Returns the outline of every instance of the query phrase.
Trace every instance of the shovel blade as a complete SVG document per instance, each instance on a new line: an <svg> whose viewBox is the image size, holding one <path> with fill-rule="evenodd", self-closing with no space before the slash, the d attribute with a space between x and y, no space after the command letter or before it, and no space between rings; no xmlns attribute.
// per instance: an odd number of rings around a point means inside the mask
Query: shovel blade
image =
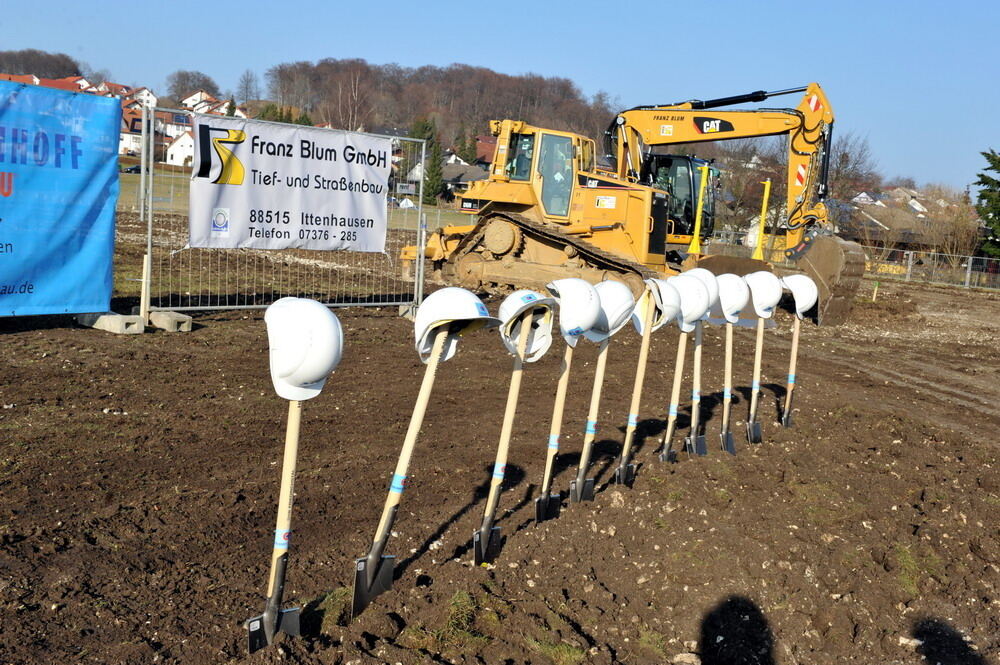
<svg viewBox="0 0 1000 665"><path fill-rule="evenodd" d="M477 566L487 563L493 562L499 555L502 545L501 528L494 526L489 529L488 535L484 538L483 530L476 530L473 535L474 563Z"/></svg>
<svg viewBox="0 0 1000 665"><path fill-rule="evenodd" d="M560 515L561 505L561 496L558 494L551 494L547 496L542 496L535 499L535 504L536 522L540 523L547 520L556 518Z"/></svg>
<svg viewBox="0 0 1000 665"><path fill-rule="evenodd" d="M595 482L593 478L588 478L583 481L582 486L575 480L570 483L570 500L573 504L585 501L594 501L594 484Z"/></svg>
<svg viewBox="0 0 1000 665"><path fill-rule="evenodd" d="M725 431L720 436L722 450L732 455L736 455L736 449L734 437L730 431Z"/></svg>
<svg viewBox="0 0 1000 665"><path fill-rule="evenodd" d="M279 632L295 637L299 636L300 632L299 622L300 608L292 608L279 612L275 618L275 625L273 631L270 631L271 639L268 638L268 632L266 628L266 618L263 614L248 620L245 624L248 631L248 652L251 654L268 646Z"/></svg>
<svg viewBox="0 0 1000 665"><path fill-rule="evenodd" d="M617 467L615 471L614 480L615 483L631 488L634 482L636 473L636 468L635 464L628 464Z"/></svg>
<svg viewBox="0 0 1000 665"><path fill-rule="evenodd" d="M704 435L699 435L697 436L690 436L685 438L685 444L686 448L689 453L701 456L706 456L708 453L705 437Z"/></svg>
<svg viewBox="0 0 1000 665"><path fill-rule="evenodd" d="M781 423L785 428L791 428L793 425L792 415L792 411L789 410L782 414L782 418Z"/></svg>
<svg viewBox="0 0 1000 665"><path fill-rule="evenodd" d="M755 421L747 422L747 438L749 443L758 444L762 442L762 432L760 423Z"/></svg>
<svg viewBox="0 0 1000 665"><path fill-rule="evenodd" d="M360 558L356 560L356 570L352 604L352 618L356 617L378 596L391 588L393 580L395 556L382 556L377 570L372 578L372 583L368 585L368 565L367 558Z"/></svg>

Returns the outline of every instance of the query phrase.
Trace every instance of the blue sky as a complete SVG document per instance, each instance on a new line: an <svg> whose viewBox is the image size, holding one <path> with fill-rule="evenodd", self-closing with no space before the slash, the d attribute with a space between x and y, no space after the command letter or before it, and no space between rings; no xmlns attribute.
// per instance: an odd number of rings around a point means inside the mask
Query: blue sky
<svg viewBox="0 0 1000 665"><path fill-rule="evenodd" d="M360 57L372 62L411 66L465 63L512 74L528 72L570 78L588 95L604 89L624 107L794 87L815 80L825 88L837 115L837 134L850 131L868 138L882 173L964 188L986 164L978 152L1000 148L1000 49L996 37L1000 19L1000 3L983 1L756 2L548 2L510 5L511 15L502 14L502 3L438 2L189 2L132 3L4 0L0 8L0 49L36 48L66 53L95 67L109 69L117 82L141 84L162 92L167 74L178 69L204 70L224 89L234 89L241 73L249 67L260 75L272 65L288 61ZM794 97L778 98L778 106L792 101Z"/></svg>

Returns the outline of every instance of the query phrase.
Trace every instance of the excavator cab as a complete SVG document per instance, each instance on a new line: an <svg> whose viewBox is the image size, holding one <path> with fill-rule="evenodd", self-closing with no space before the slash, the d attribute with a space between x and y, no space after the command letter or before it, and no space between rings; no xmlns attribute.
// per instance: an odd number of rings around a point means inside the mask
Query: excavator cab
<svg viewBox="0 0 1000 665"><path fill-rule="evenodd" d="M670 234L674 236L691 236L694 231L698 194L701 190L702 167L710 164L704 160L682 155L649 154L644 159L640 173L640 183L666 193L666 197L654 197L652 216L655 224L665 218L671 229ZM709 165L709 180L705 189L705 199L703 203L701 235L706 236L712 234L715 217L715 191L717 187L719 171Z"/></svg>

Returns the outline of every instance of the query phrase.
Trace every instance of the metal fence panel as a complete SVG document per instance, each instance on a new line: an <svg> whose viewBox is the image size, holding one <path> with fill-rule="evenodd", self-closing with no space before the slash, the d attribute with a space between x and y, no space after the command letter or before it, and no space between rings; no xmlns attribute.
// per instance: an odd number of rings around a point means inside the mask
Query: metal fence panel
<svg viewBox="0 0 1000 665"><path fill-rule="evenodd" d="M149 174L123 174L119 221L119 242L143 242L148 248L148 273L146 277L143 312L253 308L264 307L284 296L310 297L330 306L359 305L385 306L418 304L423 294L423 260L418 260L414 266L404 266L400 256L403 246L424 247L426 229L421 202L423 182L405 186L405 175L425 157L425 141L393 137L394 158L394 189L388 193L390 205L385 253L373 253L346 251L223 249L190 248L188 244L188 197L191 166L175 168L158 161L153 167L154 156L161 157L160 137L151 121L144 123L143 155ZM172 114L189 112L155 108ZM413 207L398 207L406 199Z"/></svg>
<svg viewBox="0 0 1000 665"><path fill-rule="evenodd" d="M927 251L892 249L862 245L866 255L866 276L873 279L894 279L924 283L957 286L968 288L1000 289L1000 259L947 254ZM753 249L744 244L746 233L741 231L722 231L714 236L705 246L706 253L750 258ZM779 267L792 268L795 264L785 259L782 248L771 251L765 259Z"/></svg>

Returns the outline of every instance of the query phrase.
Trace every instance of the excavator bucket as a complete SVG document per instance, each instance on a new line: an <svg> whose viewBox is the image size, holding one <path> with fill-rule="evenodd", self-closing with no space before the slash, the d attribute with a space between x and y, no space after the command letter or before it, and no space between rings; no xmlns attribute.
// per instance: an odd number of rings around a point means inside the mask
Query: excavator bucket
<svg viewBox="0 0 1000 665"><path fill-rule="evenodd" d="M844 322L849 315L865 269L865 256L861 245L830 235L822 235L814 238L808 251L797 260L797 264L816 282L819 292L817 315L817 324L827 326L835 326Z"/></svg>

